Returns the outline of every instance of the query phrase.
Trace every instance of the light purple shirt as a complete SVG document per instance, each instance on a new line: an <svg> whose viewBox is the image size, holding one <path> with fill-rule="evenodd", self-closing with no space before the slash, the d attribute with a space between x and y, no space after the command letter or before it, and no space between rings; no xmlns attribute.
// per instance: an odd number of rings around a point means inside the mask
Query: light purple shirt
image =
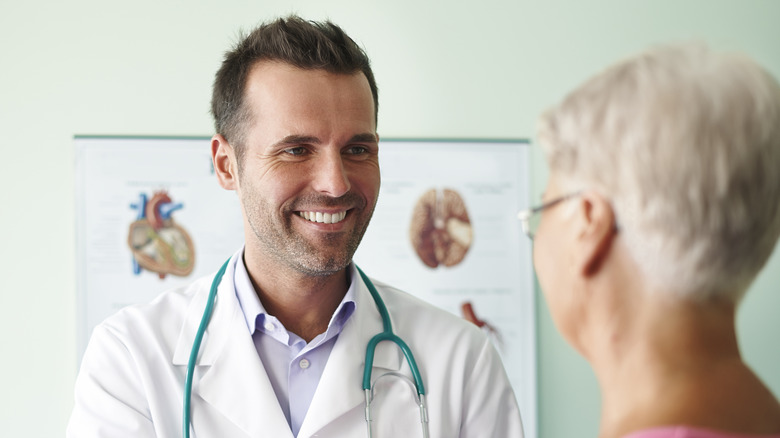
<svg viewBox="0 0 780 438"><path fill-rule="evenodd" d="M283 412L294 436L297 436L308 410L332 349L346 322L355 311L355 293L357 273L353 263L348 268L350 285L343 299L332 316L325 332L317 336L308 344L296 334L287 331L279 320L266 312L257 295L244 264L242 251L241 257L236 258L234 282L237 297L259 356L264 366Z"/></svg>

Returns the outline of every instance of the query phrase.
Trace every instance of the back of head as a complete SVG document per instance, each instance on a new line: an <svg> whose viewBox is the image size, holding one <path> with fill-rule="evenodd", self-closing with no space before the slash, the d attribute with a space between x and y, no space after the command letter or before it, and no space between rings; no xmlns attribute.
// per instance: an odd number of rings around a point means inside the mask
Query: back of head
<svg viewBox="0 0 780 438"><path fill-rule="evenodd" d="M305 20L295 15L263 24L247 35L242 35L234 48L226 53L224 60L216 75L213 88L211 110L215 123L216 132L222 135L236 148L240 157L243 140L243 125L251 115L250 109L245 107L243 98L247 78L253 66L262 61L275 61L289 64L301 69L319 69L338 74L353 74L361 72L366 76L374 99L375 119L378 108L378 91L368 56L340 27L328 21L323 23Z"/></svg>
<svg viewBox="0 0 780 438"><path fill-rule="evenodd" d="M771 254L780 231L780 87L775 79L750 59L740 55L714 53L703 46L690 44L657 48L616 65L585 83L543 116L538 137L545 148L551 170L573 189L593 188L612 200L621 235L645 278L658 289L695 299L729 299L737 302Z"/></svg>

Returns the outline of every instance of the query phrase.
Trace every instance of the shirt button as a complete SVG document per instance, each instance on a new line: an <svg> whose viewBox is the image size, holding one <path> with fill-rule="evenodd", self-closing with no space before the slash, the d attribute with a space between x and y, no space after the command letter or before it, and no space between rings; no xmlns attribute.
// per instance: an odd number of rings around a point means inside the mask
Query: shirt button
<svg viewBox="0 0 780 438"><path fill-rule="evenodd" d="M304 358L305 359L300 360L299 365L301 369L305 369L309 368L311 364L310 361Z"/></svg>
<svg viewBox="0 0 780 438"><path fill-rule="evenodd" d="M270 322L266 322L264 325L264 327L267 331L272 332L275 330L275 326Z"/></svg>

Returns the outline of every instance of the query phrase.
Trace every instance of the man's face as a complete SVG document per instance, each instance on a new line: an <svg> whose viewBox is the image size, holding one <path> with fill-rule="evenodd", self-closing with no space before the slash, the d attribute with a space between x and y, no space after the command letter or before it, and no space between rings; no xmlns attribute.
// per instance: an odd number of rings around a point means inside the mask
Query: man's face
<svg viewBox="0 0 780 438"><path fill-rule="evenodd" d="M279 263L307 275L326 275L338 272L348 265L370 221L376 202L380 185L380 178L374 104L368 81L362 73L352 75L334 74L319 70L304 70L279 62L263 62L255 66L248 77L245 98L252 115L247 123L243 157L239 167L237 189L244 216L247 250L263 259Z"/></svg>

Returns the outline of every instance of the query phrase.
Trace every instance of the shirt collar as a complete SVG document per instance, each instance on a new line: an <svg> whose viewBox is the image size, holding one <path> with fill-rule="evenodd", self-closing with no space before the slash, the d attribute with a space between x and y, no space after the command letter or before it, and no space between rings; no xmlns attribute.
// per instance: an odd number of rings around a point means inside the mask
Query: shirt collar
<svg viewBox="0 0 780 438"><path fill-rule="evenodd" d="M235 292L250 334L255 332L257 328L256 323L259 315L268 315L257 295L243 260L244 251L236 259L234 273L234 279ZM354 312L356 306L357 282L360 277L355 265L352 261L346 269L349 276L349 286L345 295L332 316L328 325L328 332L334 327L338 333Z"/></svg>

